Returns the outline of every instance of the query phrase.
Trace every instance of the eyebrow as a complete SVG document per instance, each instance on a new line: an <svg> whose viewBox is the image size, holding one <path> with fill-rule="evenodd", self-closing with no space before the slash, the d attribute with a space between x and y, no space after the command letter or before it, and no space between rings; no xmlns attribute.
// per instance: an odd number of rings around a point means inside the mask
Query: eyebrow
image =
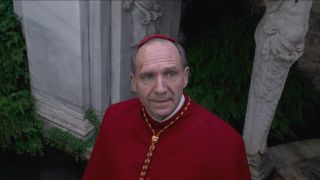
<svg viewBox="0 0 320 180"><path fill-rule="evenodd" d="M164 71L177 71L180 69L178 67L174 66L170 67L168 67L164 68Z"/></svg>
<svg viewBox="0 0 320 180"><path fill-rule="evenodd" d="M151 71L144 71L146 72L142 72L137 75L140 77L142 77L146 75L154 75L155 73Z"/></svg>
<svg viewBox="0 0 320 180"><path fill-rule="evenodd" d="M173 71L179 71L179 68L176 66L172 66L168 67L164 67L162 71L162 72ZM155 71L151 70L147 69L149 70L143 70L138 73L140 75L138 76L149 74L154 74L154 72Z"/></svg>

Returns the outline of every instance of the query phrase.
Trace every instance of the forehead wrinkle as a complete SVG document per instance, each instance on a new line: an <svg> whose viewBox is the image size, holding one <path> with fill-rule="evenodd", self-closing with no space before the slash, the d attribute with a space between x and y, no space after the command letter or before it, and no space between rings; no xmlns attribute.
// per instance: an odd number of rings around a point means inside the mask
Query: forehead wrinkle
<svg viewBox="0 0 320 180"><path fill-rule="evenodd" d="M173 64L177 64L177 65L181 62L178 50L177 50L173 44L168 44L168 42L161 42L155 41L151 43L143 45L138 51L136 55L135 64L137 68L137 70L141 70L143 67L154 64L163 62ZM168 53L160 53L164 51Z"/></svg>
<svg viewBox="0 0 320 180"><path fill-rule="evenodd" d="M150 65L163 62L165 63L174 64L178 64L170 59L162 60L162 58L157 58L159 59L155 61L145 62L146 63L141 63L143 66Z"/></svg>
<svg viewBox="0 0 320 180"><path fill-rule="evenodd" d="M150 51L145 50L147 51L145 52L144 53L139 55L137 59L144 59L148 62L149 61L155 61L163 59L164 60L169 60L176 61L174 60L179 59L179 55L178 57L175 53L169 51L167 54L159 54L158 52L154 52L154 50Z"/></svg>
<svg viewBox="0 0 320 180"><path fill-rule="evenodd" d="M139 68L140 72L141 70L147 68L148 70L148 67L158 63L163 63L161 62L167 63L163 66L166 66L171 65L178 66L177 62L176 62L169 60L158 60L160 61L155 61L143 63L140 64Z"/></svg>

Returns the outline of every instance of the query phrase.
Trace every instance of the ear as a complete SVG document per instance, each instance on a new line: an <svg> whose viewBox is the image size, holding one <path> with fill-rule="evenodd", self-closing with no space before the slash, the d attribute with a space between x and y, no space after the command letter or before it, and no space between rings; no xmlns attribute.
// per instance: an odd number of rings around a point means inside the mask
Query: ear
<svg viewBox="0 0 320 180"><path fill-rule="evenodd" d="M133 73L130 74L131 86L132 90L135 94L137 92L136 87L136 81L135 77Z"/></svg>
<svg viewBox="0 0 320 180"><path fill-rule="evenodd" d="M189 67L188 66L184 68L184 73L183 71L184 75L184 88L188 85L188 81L189 71Z"/></svg>

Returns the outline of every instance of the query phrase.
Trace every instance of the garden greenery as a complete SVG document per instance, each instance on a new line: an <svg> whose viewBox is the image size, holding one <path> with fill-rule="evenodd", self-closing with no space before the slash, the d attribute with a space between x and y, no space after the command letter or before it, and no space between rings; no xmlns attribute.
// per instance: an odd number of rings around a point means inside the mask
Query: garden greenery
<svg viewBox="0 0 320 180"><path fill-rule="evenodd" d="M43 131L43 121L36 115L33 100L31 96L25 43L21 29L20 21L13 12L12 0L2 0L0 3L0 84L0 152L14 151L18 154L28 154L33 155L38 154L42 154L43 147L43 143L49 146L70 152L76 159L82 158L87 148L93 146L98 130L100 123L94 111L90 109L86 111L86 117L94 127L94 133L86 140L80 139L67 132L57 128L49 128Z"/></svg>
<svg viewBox="0 0 320 180"><path fill-rule="evenodd" d="M100 122L96 114L93 109L88 109L85 114L85 118L88 119L90 123L94 126L94 129L91 135L86 139L81 139L70 133L62 130L58 128L52 127L46 130L44 134L45 134L45 144L51 147L57 148L66 152L75 158L76 161L83 159L84 159L84 155L88 148L93 147L99 129L100 123Z"/></svg>
<svg viewBox="0 0 320 180"><path fill-rule="evenodd" d="M30 94L30 89L25 42L21 30L20 22L14 14L13 12L11 0L1 0L0 3L0 151L4 152L12 150L19 154L23 154L25 153L34 155L42 152L42 144L41 137L42 123L37 117L35 113L33 101Z"/></svg>
<svg viewBox="0 0 320 180"><path fill-rule="evenodd" d="M241 133L244 123L247 102L254 56L255 44L253 36L257 24L260 19L260 15L248 15L235 18L224 18L210 31L196 39L187 40L185 43L187 57L190 68L190 77L187 92L191 97L208 109L214 112L231 124ZM294 135L294 131L291 127L295 124L304 122L304 114L316 111L320 104L320 98L319 94L304 77L294 65L291 69L272 125L270 135L277 141L283 142L285 138Z"/></svg>
<svg viewBox="0 0 320 180"><path fill-rule="evenodd" d="M195 100L220 116L241 132L245 116L255 44L254 46L253 34L260 16L243 16L238 18L224 18L214 29L197 39L188 39L185 45L189 64L191 71L187 93ZM0 7L0 152L12 150L19 154L27 153L32 155L41 153L43 148L42 134L43 124L36 115L30 91L28 68L25 43L18 18L14 15L12 7L12 0L0 0ZM320 95L301 74L294 66L291 70L271 128L271 136L282 141L289 135L294 135L292 124L303 123L306 112L315 112L320 106ZM94 133L87 140L79 139L71 134L56 128L49 128L45 133L45 141L47 145L70 151L75 157L80 158L88 147L93 146L100 122L92 109L86 112L86 117L94 127Z"/></svg>

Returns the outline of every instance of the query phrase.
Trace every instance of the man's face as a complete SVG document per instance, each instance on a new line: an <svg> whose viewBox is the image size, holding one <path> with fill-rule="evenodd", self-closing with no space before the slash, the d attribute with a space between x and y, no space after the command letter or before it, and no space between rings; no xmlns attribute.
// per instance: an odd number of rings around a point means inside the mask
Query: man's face
<svg viewBox="0 0 320 180"><path fill-rule="evenodd" d="M163 120L173 112L178 105L184 89L188 83L189 67L183 68L178 51L173 43L165 41L154 41L146 44L141 47L137 54L134 62L135 64L135 74L131 74L131 80L132 88L137 94L140 100L152 117L158 120Z"/></svg>

